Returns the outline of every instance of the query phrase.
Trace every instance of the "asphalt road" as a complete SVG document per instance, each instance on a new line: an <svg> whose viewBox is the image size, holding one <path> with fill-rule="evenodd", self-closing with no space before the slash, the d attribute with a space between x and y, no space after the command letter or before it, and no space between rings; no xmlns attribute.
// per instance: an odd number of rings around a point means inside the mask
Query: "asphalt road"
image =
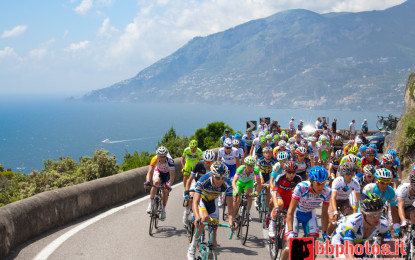
<svg viewBox="0 0 415 260"><path fill-rule="evenodd" d="M6 259L157 259L185 259L188 246L186 235L182 222L183 209L182 184L177 184L171 193L166 211L167 215L166 221L160 222L160 227L152 238L148 233L150 217L145 211L148 204L148 197L139 198L84 218L29 242L16 250ZM218 258L223 259L265 259L269 258L266 236L267 232L263 231L262 224L258 222L258 213L252 208L253 221L250 226L248 238L245 246L241 245L240 241L235 239L229 240L230 229L219 229L218 236Z"/></svg>

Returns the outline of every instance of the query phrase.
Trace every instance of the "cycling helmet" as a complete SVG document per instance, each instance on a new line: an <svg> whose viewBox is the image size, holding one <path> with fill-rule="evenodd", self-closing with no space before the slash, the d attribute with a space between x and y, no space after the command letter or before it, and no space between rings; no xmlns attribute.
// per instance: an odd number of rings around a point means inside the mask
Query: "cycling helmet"
<svg viewBox="0 0 415 260"><path fill-rule="evenodd" d="M224 143L224 147L232 147L232 140L230 138L226 138L228 139L225 139Z"/></svg>
<svg viewBox="0 0 415 260"><path fill-rule="evenodd" d="M203 155L204 162L205 161L210 161L208 162L214 161L216 156L215 157L215 153L211 150L207 150Z"/></svg>
<svg viewBox="0 0 415 260"><path fill-rule="evenodd" d="M342 137L338 135L335 137L335 140L339 140L342 141Z"/></svg>
<svg viewBox="0 0 415 260"><path fill-rule="evenodd" d="M168 149L166 147L162 146L161 146L157 148L156 153L157 156L166 156L168 153Z"/></svg>
<svg viewBox="0 0 415 260"><path fill-rule="evenodd" d="M397 157L397 153L394 149L390 149L388 152L388 154L392 155L393 157Z"/></svg>
<svg viewBox="0 0 415 260"><path fill-rule="evenodd" d="M235 139L240 140L242 139L242 137L240 133L236 133L234 137Z"/></svg>
<svg viewBox="0 0 415 260"><path fill-rule="evenodd" d="M327 141L327 137L323 135L321 135L319 139L319 140L323 142Z"/></svg>
<svg viewBox="0 0 415 260"><path fill-rule="evenodd" d="M377 148L377 145L373 143L371 143L370 145L369 143L369 148L373 148L376 152Z"/></svg>
<svg viewBox="0 0 415 260"><path fill-rule="evenodd" d="M413 170L410 174L409 179L411 184L415 183L415 173Z"/></svg>
<svg viewBox="0 0 415 260"><path fill-rule="evenodd" d="M268 134L267 136L266 134L266 139L269 140L273 139L273 138L272 134Z"/></svg>
<svg viewBox="0 0 415 260"><path fill-rule="evenodd" d="M246 131L246 133L252 133L252 129L250 128L249 127Z"/></svg>
<svg viewBox="0 0 415 260"><path fill-rule="evenodd" d="M300 146L305 147L307 147L307 141L304 139L300 141Z"/></svg>
<svg viewBox="0 0 415 260"><path fill-rule="evenodd" d="M263 144L267 142L266 136L265 138L264 136L260 138L260 143Z"/></svg>
<svg viewBox="0 0 415 260"><path fill-rule="evenodd" d="M189 145L191 149L192 148L196 148L198 145L197 141L195 140L191 140Z"/></svg>
<svg viewBox="0 0 415 260"><path fill-rule="evenodd" d="M280 134L286 134L285 130L284 130L280 132L282 133Z"/></svg>
<svg viewBox="0 0 415 260"><path fill-rule="evenodd" d="M317 138L313 136L311 136L310 138L309 136L309 141L312 142L318 141L317 140Z"/></svg>
<svg viewBox="0 0 415 260"><path fill-rule="evenodd" d="M278 141L280 136L278 134L273 136L273 141L272 139L273 142Z"/></svg>
<svg viewBox="0 0 415 260"><path fill-rule="evenodd" d="M358 152L358 148L356 146L352 146L348 149L348 153L350 154L354 154L355 156Z"/></svg>
<svg viewBox="0 0 415 260"><path fill-rule="evenodd" d="M363 193L361 194L360 203L361 209L364 213L365 212L379 211L383 209L384 205L383 201L378 194L367 192L369 193Z"/></svg>
<svg viewBox="0 0 415 260"><path fill-rule="evenodd" d="M259 138L264 137L266 135L262 132L261 131L258 135Z"/></svg>
<svg viewBox="0 0 415 260"><path fill-rule="evenodd" d="M273 147L267 146L262 149L263 153L268 152L272 152L273 149L271 148Z"/></svg>
<svg viewBox="0 0 415 260"><path fill-rule="evenodd" d="M230 134L230 130L229 129L225 129L224 132L224 134Z"/></svg>
<svg viewBox="0 0 415 260"><path fill-rule="evenodd" d="M342 158L344 155L344 151L342 150L337 150L335 153L335 157L338 158Z"/></svg>
<svg viewBox="0 0 415 260"><path fill-rule="evenodd" d="M371 147L367 149L366 152L367 155L373 155L377 152L372 148Z"/></svg>
<svg viewBox="0 0 415 260"><path fill-rule="evenodd" d="M377 179L389 181L392 179L392 175L390 171L388 169L384 168L379 168L381 169L377 169L375 173L375 178Z"/></svg>
<svg viewBox="0 0 415 260"><path fill-rule="evenodd" d="M232 145L235 146L239 146L240 142L239 140L235 139L232 141Z"/></svg>
<svg viewBox="0 0 415 260"><path fill-rule="evenodd" d="M229 170L227 166L221 161L215 161L212 165L210 169L211 173L216 177L229 177Z"/></svg>
<svg viewBox="0 0 415 260"><path fill-rule="evenodd" d="M286 162L284 165L284 171L287 172L294 172L296 171L298 167L297 164L292 161L288 161L290 162Z"/></svg>
<svg viewBox="0 0 415 260"><path fill-rule="evenodd" d="M393 160L393 156L389 154L385 154L384 156L383 154L382 160L384 163L387 162L392 162Z"/></svg>
<svg viewBox="0 0 415 260"><path fill-rule="evenodd" d="M350 162L346 162L341 165L340 164L340 169L339 173L342 175L347 174L355 174L356 172L356 167L354 163Z"/></svg>
<svg viewBox="0 0 415 260"><path fill-rule="evenodd" d="M279 141L278 145L280 146L278 147L286 147L286 142L284 140L280 140L282 141Z"/></svg>
<svg viewBox="0 0 415 260"><path fill-rule="evenodd" d="M361 145L359 148L359 151L363 152L367 150L369 148L365 145Z"/></svg>
<svg viewBox="0 0 415 260"><path fill-rule="evenodd" d="M286 152L279 152L277 156L277 160L280 161L287 160L288 158L288 153Z"/></svg>
<svg viewBox="0 0 415 260"><path fill-rule="evenodd" d="M339 129L337 130L336 131L337 134L341 134L341 132Z"/></svg>
<svg viewBox="0 0 415 260"><path fill-rule="evenodd" d="M282 133L281 136L282 139L288 140L288 135L284 133Z"/></svg>
<svg viewBox="0 0 415 260"><path fill-rule="evenodd" d="M245 164L248 165L255 165L256 163L256 161L254 157L252 156L247 156L244 160Z"/></svg>
<svg viewBox="0 0 415 260"><path fill-rule="evenodd" d="M288 143L291 144L295 143L295 138L294 137L290 137L288 140Z"/></svg>
<svg viewBox="0 0 415 260"><path fill-rule="evenodd" d="M267 131L264 131L264 134L265 136L269 134L269 131L265 130Z"/></svg>
<svg viewBox="0 0 415 260"><path fill-rule="evenodd" d="M312 168L308 174L309 179L315 181L322 182L328 179L328 173L326 169L320 166L316 166Z"/></svg>
<svg viewBox="0 0 415 260"><path fill-rule="evenodd" d="M296 154L299 155L304 155L308 152L307 151L304 147L298 147L296 150Z"/></svg>
<svg viewBox="0 0 415 260"><path fill-rule="evenodd" d="M368 164L364 166L363 169L364 174L373 175L375 174L375 167L373 165L369 164Z"/></svg>
<svg viewBox="0 0 415 260"><path fill-rule="evenodd" d="M346 161L349 162L356 164L357 162L357 156L353 154L348 154L346 157Z"/></svg>

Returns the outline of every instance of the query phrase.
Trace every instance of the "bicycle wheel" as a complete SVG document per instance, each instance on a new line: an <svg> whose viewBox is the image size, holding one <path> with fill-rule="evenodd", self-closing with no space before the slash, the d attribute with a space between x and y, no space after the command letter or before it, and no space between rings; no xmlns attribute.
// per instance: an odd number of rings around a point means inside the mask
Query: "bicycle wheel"
<svg viewBox="0 0 415 260"><path fill-rule="evenodd" d="M226 201L226 196L222 201L222 210L223 208L222 214L223 212L222 217L223 221L226 221L226 215L227 217L226 210L227 206Z"/></svg>
<svg viewBox="0 0 415 260"><path fill-rule="evenodd" d="M155 208L155 217L154 224L155 222L154 226L157 230L158 228L158 221L161 216L162 203L161 202L159 198L155 198L154 202Z"/></svg>
<svg viewBox="0 0 415 260"><path fill-rule="evenodd" d="M156 199L153 203L150 216L149 234L151 237L153 233L153 229L156 228L157 223L156 222L157 219L156 214L156 210L158 205L156 203Z"/></svg>
<svg viewBox="0 0 415 260"><path fill-rule="evenodd" d="M193 238L194 232L194 222L192 221L190 221L186 227L186 235L189 243L191 243Z"/></svg>
<svg viewBox="0 0 415 260"><path fill-rule="evenodd" d="M376 126L379 130L382 130L384 128L384 124L383 119L382 121L381 119L377 121Z"/></svg>
<svg viewBox="0 0 415 260"><path fill-rule="evenodd" d="M240 226L241 232L240 236L241 240L241 244L244 245L245 245L247 239L249 227L249 212L247 208L248 207L244 207L243 209L242 216L243 216L241 220L241 228Z"/></svg>
<svg viewBox="0 0 415 260"><path fill-rule="evenodd" d="M262 193L260 198L258 207L259 211L259 220L262 224L263 220L263 199L264 195Z"/></svg>

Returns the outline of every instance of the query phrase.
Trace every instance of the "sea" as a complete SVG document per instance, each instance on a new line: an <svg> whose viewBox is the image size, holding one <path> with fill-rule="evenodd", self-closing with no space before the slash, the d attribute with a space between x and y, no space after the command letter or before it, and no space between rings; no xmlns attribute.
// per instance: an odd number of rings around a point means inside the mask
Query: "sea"
<svg viewBox="0 0 415 260"><path fill-rule="evenodd" d="M26 173L43 169L43 161L49 159L56 160L60 157L70 157L77 161L83 156L92 156L96 148L103 148L116 156L120 165L126 152L143 151L154 152L158 142L172 126L178 135L191 137L198 128L203 128L209 123L216 121L223 121L235 130L246 131L247 121L258 121L262 117L268 117L279 122L281 127L286 128L292 116L297 126L299 120L304 120L304 125L313 125L318 117L326 116L330 122L335 118L339 119L336 127L346 129L353 118L356 120L356 128L359 129L364 119L368 119L369 129L376 129L377 116L391 114L400 115L402 111L389 112L375 111L299 110L247 106L243 104L237 105L181 104L173 103L100 103L68 102L62 97L2 96L0 100L0 163L3 167Z"/></svg>

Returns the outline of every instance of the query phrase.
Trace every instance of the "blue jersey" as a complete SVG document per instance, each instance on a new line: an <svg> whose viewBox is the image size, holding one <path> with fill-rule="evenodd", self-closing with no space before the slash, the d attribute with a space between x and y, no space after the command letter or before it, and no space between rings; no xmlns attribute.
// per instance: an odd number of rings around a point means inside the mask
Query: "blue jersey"
<svg viewBox="0 0 415 260"><path fill-rule="evenodd" d="M223 135L220 139L220 144L222 147L225 140L226 139L227 139L225 135ZM228 138L232 140L234 139L232 135L231 134Z"/></svg>
<svg viewBox="0 0 415 260"><path fill-rule="evenodd" d="M378 188L376 183L368 183L364 188L362 193L368 194L367 193L369 192L377 194L381 197L384 203L387 201L388 201L390 206L397 206L397 198L394 189L390 186L388 186L385 192L381 192Z"/></svg>
<svg viewBox="0 0 415 260"><path fill-rule="evenodd" d="M196 182L195 192L201 194L201 198L205 201L212 201L216 199L218 197L224 192L225 192L226 196L232 196L233 191L231 181L227 178L220 187L213 187L212 182L213 184L213 177L209 174L205 174L205 175L201 177L197 183Z"/></svg>

